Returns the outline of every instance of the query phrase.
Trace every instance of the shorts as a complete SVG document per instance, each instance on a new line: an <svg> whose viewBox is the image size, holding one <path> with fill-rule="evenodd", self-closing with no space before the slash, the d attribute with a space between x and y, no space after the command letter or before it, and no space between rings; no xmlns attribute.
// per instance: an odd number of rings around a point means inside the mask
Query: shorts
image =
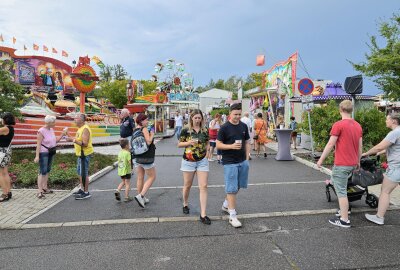
<svg viewBox="0 0 400 270"><path fill-rule="evenodd" d="M348 180L356 166L333 166L332 171L331 179L333 183L336 193L338 198L343 197L347 197L347 188Z"/></svg>
<svg viewBox="0 0 400 270"><path fill-rule="evenodd" d="M4 167L8 166L11 160L12 152L12 148L4 147L0 147L0 152L5 153L5 155L1 161L0 159L0 168L4 168ZM7 150L8 148L8 152Z"/></svg>
<svg viewBox="0 0 400 270"><path fill-rule="evenodd" d="M297 132L292 132L291 135L292 139L293 137L297 137L298 132L297 134Z"/></svg>
<svg viewBox="0 0 400 270"><path fill-rule="evenodd" d="M89 155L84 157L85 163L85 175L86 177L90 176L88 174L89 168L89 164L91 157L91 155ZM77 160L77 172L80 177L81 175L81 157L78 157Z"/></svg>
<svg viewBox="0 0 400 270"><path fill-rule="evenodd" d="M40 175L46 175L50 172L53 159L54 155L49 155L49 153L47 152L42 152L40 153L39 154L39 171Z"/></svg>
<svg viewBox="0 0 400 270"><path fill-rule="evenodd" d="M136 168L141 167L145 170L148 170L154 167L155 167L155 163L147 164L141 164L136 162L136 158L135 160L134 158L133 163L135 167Z"/></svg>
<svg viewBox="0 0 400 270"><path fill-rule="evenodd" d="M386 171L386 175L389 179L389 180L393 182L398 183L400 184L400 167L390 167L390 164Z"/></svg>
<svg viewBox="0 0 400 270"><path fill-rule="evenodd" d="M215 141L211 141L209 142L210 146L211 147L216 147L216 142Z"/></svg>
<svg viewBox="0 0 400 270"><path fill-rule="evenodd" d="M182 159L181 166L180 170L184 172L192 172L199 171L208 172L209 170L209 163L206 157L199 161L189 161Z"/></svg>
<svg viewBox="0 0 400 270"><path fill-rule="evenodd" d="M228 164L224 165L224 174L225 188L225 192L228 194L236 194L239 190L241 188L247 188L248 182L249 164L248 160L242 161L244 162L233 164Z"/></svg>
<svg viewBox="0 0 400 270"><path fill-rule="evenodd" d="M130 180L131 178L131 174L127 174L119 177L121 177L121 179L126 180Z"/></svg>

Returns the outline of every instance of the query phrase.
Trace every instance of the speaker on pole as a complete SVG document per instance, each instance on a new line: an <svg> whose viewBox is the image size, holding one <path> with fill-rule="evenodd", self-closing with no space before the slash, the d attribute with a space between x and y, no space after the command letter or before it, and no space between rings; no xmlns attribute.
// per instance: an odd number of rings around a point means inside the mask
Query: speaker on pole
<svg viewBox="0 0 400 270"><path fill-rule="evenodd" d="M357 76L347 77L345 80L344 86L346 94L347 93L353 95L357 94L361 94L363 90L363 80L362 75L355 75Z"/></svg>

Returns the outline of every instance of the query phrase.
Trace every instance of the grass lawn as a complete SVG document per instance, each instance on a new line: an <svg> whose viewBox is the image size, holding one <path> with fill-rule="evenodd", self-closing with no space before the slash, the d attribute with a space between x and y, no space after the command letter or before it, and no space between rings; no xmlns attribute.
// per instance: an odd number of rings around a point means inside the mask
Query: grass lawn
<svg viewBox="0 0 400 270"><path fill-rule="evenodd" d="M12 153L12 160L9 166L9 171L14 183L14 188L37 188L37 177L39 170L39 164L33 162L35 155L35 150L19 149L15 149ZM57 153L53 160L52 167L49 178L49 187L52 189L71 189L80 183L76 170L77 157L72 153ZM89 175L91 175L106 167L112 165L117 160L116 156L105 155L94 153L91 159L89 169Z"/></svg>

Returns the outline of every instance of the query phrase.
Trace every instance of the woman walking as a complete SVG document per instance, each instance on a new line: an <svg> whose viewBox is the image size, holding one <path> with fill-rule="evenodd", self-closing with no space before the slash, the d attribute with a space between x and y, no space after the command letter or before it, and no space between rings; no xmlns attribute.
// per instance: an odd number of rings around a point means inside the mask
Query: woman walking
<svg viewBox="0 0 400 270"><path fill-rule="evenodd" d="M133 160L137 173L137 190L138 194L134 197L140 207L145 208L145 205L150 201L145 196L148 191L154 182L156 178L156 173L154 161L155 155L154 134L155 130L153 125L148 131L148 118L146 114L140 113L136 119L137 128L133 131L132 140L132 148L137 147L134 144L135 138L139 135L144 137L144 140L148 147L148 150L144 153L140 155L133 156L134 160ZM147 180L145 183L144 178L147 174Z"/></svg>
<svg viewBox="0 0 400 270"><path fill-rule="evenodd" d="M195 109L190 116L188 125L182 129L178 145L181 148L185 148L183 158L181 164L181 170L183 173L184 186L182 191L183 197L183 213L188 215L190 211L188 204L189 195L195 174L197 174L198 183L200 192L200 221L204 224L210 225L211 221L206 214L207 198L207 189L208 181L209 163L207 157L207 146L209 139L207 127L204 127L204 119L201 110Z"/></svg>
<svg viewBox="0 0 400 270"><path fill-rule="evenodd" d="M391 130L383 140L379 144L375 146L365 153L362 154L362 156L374 155L386 151L388 167L384 176L383 182L381 188L381 193L379 199L378 210L375 215L365 214L366 218L370 221L379 225L384 225L384 216L389 206L390 200L390 195L395 188L399 186L400 182L400 113L394 113L386 116L386 126Z"/></svg>
<svg viewBox="0 0 400 270"><path fill-rule="evenodd" d="M12 197L11 188L11 180L9 176L8 167L9 162L10 164L12 152L11 146L11 142L14 136L14 130L13 125L15 125L15 120L14 116L10 113L5 113L0 120L0 180L0 186L2 189L2 195L0 195L0 202L8 201Z"/></svg>
<svg viewBox="0 0 400 270"><path fill-rule="evenodd" d="M266 121L264 121L262 117L262 113L258 113L254 124L254 142L256 146L256 150L257 152L256 157L260 157L260 152L262 147L263 148L264 156L264 158L267 158L266 148L265 144L270 141L267 138L267 125Z"/></svg>
<svg viewBox="0 0 400 270"><path fill-rule="evenodd" d="M36 155L34 159L34 163L39 163L39 171L37 183L38 187L38 191L37 198L41 199L45 198L44 194L49 194L54 192L48 188L48 184L49 174L51 169L51 165L55 154L55 149L56 145L66 133L67 130L65 128L60 136L56 137L54 130L56 117L54 116L47 115L44 120L46 125L38 130L37 138Z"/></svg>
<svg viewBox="0 0 400 270"><path fill-rule="evenodd" d="M216 146L216 143L217 135L221 125L222 125L221 115L219 113L215 113L215 118L210 122L209 127L209 131L208 129L209 135L209 142L208 157L208 161L214 161L213 156L214 150ZM220 161L221 157L217 149L217 159L219 163Z"/></svg>

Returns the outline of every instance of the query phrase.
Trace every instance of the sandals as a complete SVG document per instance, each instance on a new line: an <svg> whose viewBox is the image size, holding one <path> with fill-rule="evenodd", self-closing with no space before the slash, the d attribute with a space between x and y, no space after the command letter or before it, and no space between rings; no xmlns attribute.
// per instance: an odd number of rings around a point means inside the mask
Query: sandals
<svg viewBox="0 0 400 270"><path fill-rule="evenodd" d="M189 214L190 212L190 210L188 206L184 206L183 209L183 214Z"/></svg>
<svg viewBox="0 0 400 270"><path fill-rule="evenodd" d="M203 218L200 214L200 220L202 223L207 225L211 225L211 221L208 216L204 216Z"/></svg>
<svg viewBox="0 0 400 270"><path fill-rule="evenodd" d="M39 192L37 195L37 198L41 199L46 197L44 196L43 192Z"/></svg>
<svg viewBox="0 0 400 270"><path fill-rule="evenodd" d="M54 191L50 189L43 189L43 194L50 194L54 193Z"/></svg>
<svg viewBox="0 0 400 270"><path fill-rule="evenodd" d="M0 197L0 202L8 201L10 198L8 195L9 194L2 194Z"/></svg>

